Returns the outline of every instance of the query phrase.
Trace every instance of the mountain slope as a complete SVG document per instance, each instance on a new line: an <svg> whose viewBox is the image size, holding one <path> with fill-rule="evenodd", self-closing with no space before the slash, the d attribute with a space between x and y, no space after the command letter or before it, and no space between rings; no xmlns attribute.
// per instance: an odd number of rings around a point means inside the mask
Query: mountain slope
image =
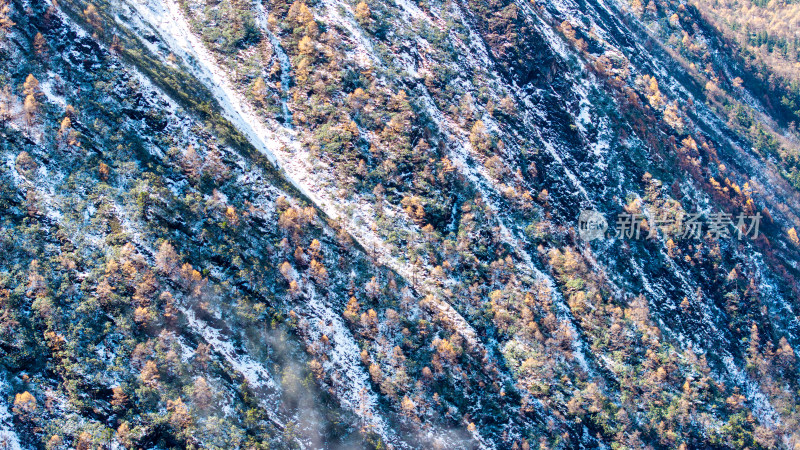
<svg viewBox="0 0 800 450"><path fill-rule="evenodd" d="M3 241L9 262L0 268L4 320L3 365L16 442L30 447L191 447L593 448L601 446L669 448L793 448L797 439L797 330L798 194L794 185L797 142L782 110L765 100L751 70L695 9L678 3L534 2L223 2L114 0L110 2L11 3L3 53L9 113L3 129ZM691 213L763 216L758 234L686 237L666 227L643 239L609 238L586 242L574 228L583 209L598 210L614 229L617 213L643 214L646 236L661 218Z"/></svg>

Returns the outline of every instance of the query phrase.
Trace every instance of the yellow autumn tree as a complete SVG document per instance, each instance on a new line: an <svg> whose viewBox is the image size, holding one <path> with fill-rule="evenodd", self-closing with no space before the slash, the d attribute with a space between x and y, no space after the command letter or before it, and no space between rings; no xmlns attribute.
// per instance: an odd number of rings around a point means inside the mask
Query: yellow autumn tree
<svg viewBox="0 0 800 450"><path fill-rule="evenodd" d="M328 274L327 270L322 263L315 260L312 260L310 264L310 271L312 278L319 284L324 286L327 282L328 278Z"/></svg>
<svg viewBox="0 0 800 450"><path fill-rule="evenodd" d="M314 42L312 40L309 36L304 36L298 44L298 49L301 55L309 57L313 57L314 52L315 48Z"/></svg>
<svg viewBox="0 0 800 450"><path fill-rule="evenodd" d="M27 95L24 102L23 109L26 124L29 128L32 127L35 122L37 113L39 108L39 105L34 95Z"/></svg>
<svg viewBox="0 0 800 450"><path fill-rule="evenodd" d="M128 422L124 422L116 429L116 436L120 443L126 448L133 448L133 443L130 435L131 431L130 426ZM50 447L53 448L58 448L56 447Z"/></svg>
<svg viewBox="0 0 800 450"><path fill-rule="evenodd" d="M362 27L366 27L372 23L371 11L368 5L364 1L360 1L356 6L354 15L356 20Z"/></svg>
<svg viewBox="0 0 800 450"><path fill-rule="evenodd" d="M47 48L47 43L43 35L38 31L34 38L34 48L37 55L41 57L45 55Z"/></svg>
<svg viewBox="0 0 800 450"><path fill-rule="evenodd" d="M16 394L15 397L13 409L14 413L25 419L30 419L37 409L37 401L30 392L26 391L21 393Z"/></svg>
<svg viewBox="0 0 800 450"><path fill-rule="evenodd" d="M30 95L37 96L41 95L40 86L39 81L30 73L26 78L25 82L23 84L23 94L27 96Z"/></svg>
<svg viewBox="0 0 800 450"><path fill-rule="evenodd" d="M356 323L359 319L360 305L355 297L351 297L346 307L343 315L348 321L352 323Z"/></svg>
<svg viewBox="0 0 800 450"><path fill-rule="evenodd" d="M402 398L401 404L401 408L403 415L412 420L413 421L417 421L418 419L416 415L416 405L411 398L410 399L407 395Z"/></svg>
<svg viewBox="0 0 800 450"><path fill-rule="evenodd" d="M473 148L480 153L486 153L490 148L491 144L490 135L489 137L484 121L478 120L473 125L470 132L469 140Z"/></svg>
<svg viewBox="0 0 800 450"><path fill-rule="evenodd" d="M145 363L144 367L140 373L140 379L144 385L150 387L154 387L158 385L160 377L158 369L154 361L150 360Z"/></svg>
<svg viewBox="0 0 800 450"><path fill-rule="evenodd" d="M252 88L252 92L254 97L257 102L263 105L266 101L267 89L266 83L262 77L258 77L255 81Z"/></svg>
<svg viewBox="0 0 800 450"><path fill-rule="evenodd" d="M167 241L163 241L159 248L155 258L157 268L164 273L170 273L176 268L179 262L179 258L173 246Z"/></svg>
<svg viewBox="0 0 800 450"><path fill-rule="evenodd" d="M319 34L319 29L312 12L308 6L301 1L295 1L290 8L287 14L286 19L295 29L300 31L304 36L308 36L314 38Z"/></svg>
<svg viewBox="0 0 800 450"><path fill-rule="evenodd" d="M288 261L284 261L279 267L279 270L286 280L290 282L294 280L294 270L291 265Z"/></svg>
<svg viewBox="0 0 800 450"><path fill-rule="evenodd" d="M72 123L71 119L67 116L61 122L58 134L58 140L60 144L67 146L78 146L78 135L76 131L72 128Z"/></svg>
<svg viewBox="0 0 800 450"><path fill-rule="evenodd" d="M10 13L11 13L9 1L7 0L0 0L0 39L4 39L8 33L11 27L16 24L10 19Z"/></svg>
<svg viewBox="0 0 800 450"><path fill-rule="evenodd" d="M84 9L83 14L86 20L94 29L98 31L102 31L102 20L98 12L96 7L91 3Z"/></svg>
<svg viewBox="0 0 800 450"><path fill-rule="evenodd" d="M188 427L192 422L192 417L188 409L182 400L179 398L176 400L167 400L167 409L170 413L169 420L174 427L182 430Z"/></svg>
<svg viewBox="0 0 800 450"><path fill-rule="evenodd" d="M128 402L128 397L121 386L114 386L112 389L112 399L111 404L115 407L122 407Z"/></svg>
<svg viewBox="0 0 800 450"><path fill-rule="evenodd" d="M213 393L205 378L203 377L198 377L194 382L191 391L192 399L197 406L204 409L210 404L213 399Z"/></svg>
<svg viewBox="0 0 800 450"><path fill-rule="evenodd" d="M794 227L791 227L787 232L789 239L795 246L800 246L800 240Z"/></svg>

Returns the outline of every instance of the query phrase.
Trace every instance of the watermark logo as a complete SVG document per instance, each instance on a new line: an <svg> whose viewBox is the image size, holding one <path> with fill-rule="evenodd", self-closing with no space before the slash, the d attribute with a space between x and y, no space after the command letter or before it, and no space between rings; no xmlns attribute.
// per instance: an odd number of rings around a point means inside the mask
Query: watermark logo
<svg viewBox="0 0 800 450"><path fill-rule="evenodd" d="M760 222L762 217L760 213L749 215L741 214L735 217L725 213L711 213L706 216L696 213L680 215L676 218L658 217L647 217L643 214L621 213L617 215L613 232L607 237L622 239L629 239L654 238L658 229L666 236L673 239L700 239L707 233L716 239L735 238L739 240L743 237L754 239L758 237ZM597 210L582 210L578 219L578 232L582 239L589 241L606 238L606 232L609 227L607 221Z"/></svg>
<svg viewBox="0 0 800 450"><path fill-rule="evenodd" d="M603 239L608 228L608 224L606 220L600 212L593 210L583 210L579 216L578 225L578 232L583 240L590 241L597 239Z"/></svg>

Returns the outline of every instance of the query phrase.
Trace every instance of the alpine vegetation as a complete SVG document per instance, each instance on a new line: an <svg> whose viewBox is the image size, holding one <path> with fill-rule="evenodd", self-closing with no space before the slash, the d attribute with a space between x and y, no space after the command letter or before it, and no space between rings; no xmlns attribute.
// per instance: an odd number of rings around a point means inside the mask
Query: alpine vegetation
<svg viewBox="0 0 800 450"><path fill-rule="evenodd" d="M771 1L637 0L0 0L0 449L515 449L800 449L800 237L800 39L796 4Z"/></svg>

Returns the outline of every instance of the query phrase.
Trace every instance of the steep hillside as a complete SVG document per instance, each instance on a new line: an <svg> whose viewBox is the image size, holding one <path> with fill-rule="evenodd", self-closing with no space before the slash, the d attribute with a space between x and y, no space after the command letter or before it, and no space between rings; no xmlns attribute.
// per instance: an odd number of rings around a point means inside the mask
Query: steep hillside
<svg viewBox="0 0 800 450"><path fill-rule="evenodd" d="M800 168L790 89L764 83L778 69L754 65L700 9L677 2L525 1L200 1L192 0L20 1L1 6L2 50L0 214L0 350L4 410L0 407L0 434L10 448L791 448L800 445L800 388L794 348L798 343ZM577 225L584 209L606 219L609 233L593 241ZM619 217L629 217L641 235L615 235ZM705 226L696 233L685 231L694 218Z"/></svg>

